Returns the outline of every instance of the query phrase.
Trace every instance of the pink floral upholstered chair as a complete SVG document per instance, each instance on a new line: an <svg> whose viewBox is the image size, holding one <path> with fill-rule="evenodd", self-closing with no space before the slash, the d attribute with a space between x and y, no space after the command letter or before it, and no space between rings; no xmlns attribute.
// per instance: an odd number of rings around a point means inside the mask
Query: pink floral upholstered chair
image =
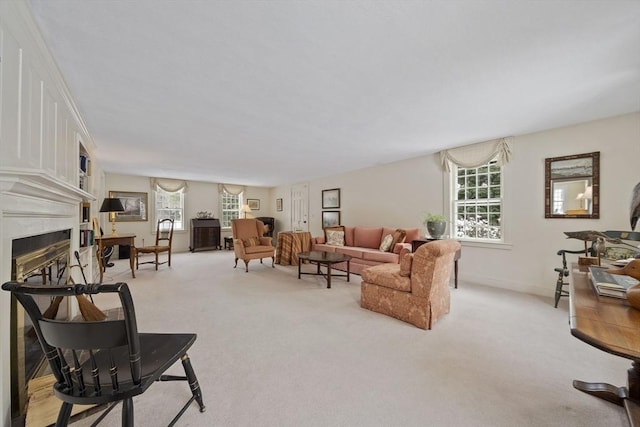
<svg viewBox="0 0 640 427"><path fill-rule="evenodd" d="M251 259L260 259L261 264L263 258L272 257L272 267L274 267L275 248L273 246L271 237L263 237L265 230L264 223L256 219L236 219L232 221L232 232L235 256L235 269L237 266L238 259L242 259L245 264L246 272L248 272L248 264Z"/></svg>
<svg viewBox="0 0 640 427"><path fill-rule="evenodd" d="M392 263L381 264L367 268L362 271L361 294L361 307L394 317L423 329L431 329L436 320L450 311L450 294L449 285L455 252L460 248L460 244L453 240L439 240L427 243L419 247L415 253L402 253L398 264Z"/></svg>

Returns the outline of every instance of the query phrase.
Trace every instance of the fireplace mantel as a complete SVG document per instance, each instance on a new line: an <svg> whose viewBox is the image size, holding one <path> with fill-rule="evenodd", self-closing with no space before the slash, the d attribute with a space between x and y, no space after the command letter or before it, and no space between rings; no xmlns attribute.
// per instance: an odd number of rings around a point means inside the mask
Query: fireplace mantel
<svg viewBox="0 0 640 427"><path fill-rule="evenodd" d="M0 170L0 193L28 196L44 199L61 201L61 198L69 203L77 204L83 200L88 200L92 201L97 200L93 195L59 179L52 175L41 170L17 168L4 168Z"/></svg>

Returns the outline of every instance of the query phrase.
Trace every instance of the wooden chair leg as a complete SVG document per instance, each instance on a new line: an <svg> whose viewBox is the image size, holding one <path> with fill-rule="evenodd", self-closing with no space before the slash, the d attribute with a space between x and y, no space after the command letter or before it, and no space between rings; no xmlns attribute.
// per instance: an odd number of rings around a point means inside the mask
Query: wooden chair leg
<svg viewBox="0 0 640 427"><path fill-rule="evenodd" d="M205 412L205 406L203 402L202 393L196 376L190 361L190 359L186 353L182 358L182 364L186 374L191 391L195 399L199 406L201 412Z"/></svg>
<svg viewBox="0 0 640 427"><path fill-rule="evenodd" d="M247 260L243 261L245 262L246 271L244 272L248 272L248 267L249 261Z"/></svg>
<svg viewBox="0 0 640 427"><path fill-rule="evenodd" d="M67 402L63 402L58 415L55 426L58 427L65 427L68 425L72 410L73 404Z"/></svg>
<svg viewBox="0 0 640 427"><path fill-rule="evenodd" d="M132 398L128 398L122 401L123 406L122 409L122 427L134 427L134 409L133 402Z"/></svg>

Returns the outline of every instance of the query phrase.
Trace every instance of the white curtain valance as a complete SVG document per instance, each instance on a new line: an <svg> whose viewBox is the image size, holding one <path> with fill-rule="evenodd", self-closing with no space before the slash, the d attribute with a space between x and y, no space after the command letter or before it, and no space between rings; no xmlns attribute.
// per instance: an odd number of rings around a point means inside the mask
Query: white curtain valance
<svg viewBox="0 0 640 427"><path fill-rule="evenodd" d="M246 188L245 186L226 184L219 184L218 186L220 194L226 191L228 193L234 195L239 195L244 192Z"/></svg>
<svg viewBox="0 0 640 427"><path fill-rule="evenodd" d="M187 181L181 180L164 179L156 178L151 178L151 187L154 191L158 187L165 191L170 192L176 192L182 190L183 192L187 192Z"/></svg>
<svg viewBox="0 0 640 427"><path fill-rule="evenodd" d="M501 138L496 140L488 141L456 148L448 150L444 150L440 152L442 166L445 171L449 172L451 169L451 163L464 168L475 168L486 164L497 157L497 163L501 166L509 162L511 158L511 147L509 142L510 138Z"/></svg>

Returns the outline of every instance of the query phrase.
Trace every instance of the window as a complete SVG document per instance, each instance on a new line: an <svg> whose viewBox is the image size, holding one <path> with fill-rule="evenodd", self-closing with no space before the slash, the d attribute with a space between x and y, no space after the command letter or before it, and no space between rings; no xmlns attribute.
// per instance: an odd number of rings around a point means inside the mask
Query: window
<svg viewBox="0 0 640 427"><path fill-rule="evenodd" d="M221 194L221 209L222 215L221 222L222 220L221 227L224 228L231 228L231 221L240 217L240 209L242 205L242 193L236 195L223 191Z"/></svg>
<svg viewBox="0 0 640 427"><path fill-rule="evenodd" d="M174 220L174 230L185 230L184 217L184 193L183 189L173 192L165 191L157 185L155 193L155 222L161 219L169 218Z"/></svg>
<svg viewBox="0 0 640 427"><path fill-rule="evenodd" d="M556 214L560 214L564 213L564 190L562 189L556 189L552 192L554 193L553 202L553 213Z"/></svg>
<svg viewBox="0 0 640 427"><path fill-rule="evenodd" d="M457 167L452 170L452 177L455 177L453 201L453 210L455 217L455 234L458 239L502 241L503 237L502 228L502 168L498 165L496 160L492 160L488 164L474 168L465 168Z"/></svg>

